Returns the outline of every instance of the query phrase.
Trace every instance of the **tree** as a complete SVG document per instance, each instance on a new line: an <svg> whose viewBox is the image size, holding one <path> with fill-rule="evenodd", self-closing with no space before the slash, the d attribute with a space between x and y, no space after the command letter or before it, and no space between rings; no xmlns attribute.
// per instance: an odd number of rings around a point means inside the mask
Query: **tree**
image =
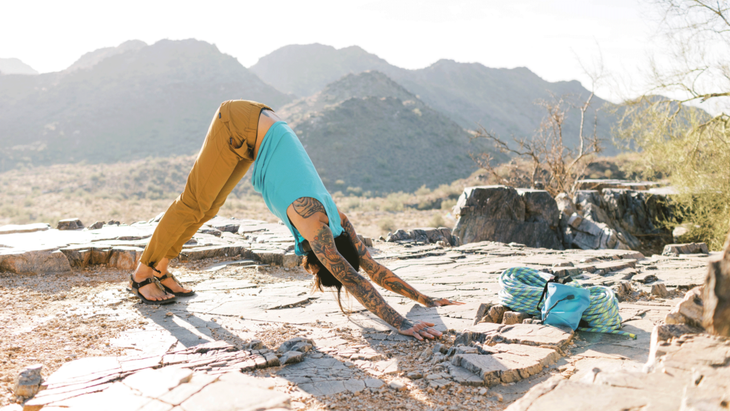
<svg viewBox="0 0 730 411"><path fill-rule="evenodd" d="M586 115L593 99L595 86L602 76L602 64L599 74L589 74L593 83L588 97L579 105L569 102L567 96L556 98L551 101L542 101L538 102L546 111L546 115L534 135L529 138L515 138L516 147L480 125L475 138L485 138L491 141L498 150L508 155L526 158L530 164L528 173L514 162L510 162L511 167L507 175L502 174L495 164L494 158L487 152L472 156L473 160L501 184L514 187L527 187L545 189L553 196L562 193L574 193L577 183L584 175L588 164L593 155L601 151L600 141L597 136L597 113L593 120L593 130L590 136L586 134ZM564 123L569 108L578 109L580 113L580 123L578 133L578 148L569 148L564 143Z"/></svg>
<svg viewBox="0 0 730 411"><path fill-rule="evenodd" d="M655 2L661 12L660 26L669 51L663 60L654 59L650 61L650 90L641 97L625 102L617 131L617 136L630 146L643 153L646 177L650 178L658 173L666 173L678 194L672 198L678 205L677 219L668 223L676 226L682 223L688 229L687 240L707 242L711 249L720 249L726 232L730 226L730 118L725 107L730 96L730 67L729 63L730 39L729 5L727 1L687 0L660 0ZM692 105L711 105L714 116Z"/></svg>

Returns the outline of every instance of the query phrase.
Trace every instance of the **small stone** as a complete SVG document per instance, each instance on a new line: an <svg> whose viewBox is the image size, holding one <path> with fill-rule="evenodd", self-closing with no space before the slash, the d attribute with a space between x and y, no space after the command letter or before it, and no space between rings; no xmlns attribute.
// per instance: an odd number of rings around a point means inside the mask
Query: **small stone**
<svg viewBox="0 0 730 411"><path fill-rule="evenodd" d="M284 353L288 351L298 351L305 352L309 351L312 347L314 343L311 339L308 339L300 337L296 337L286 341L280 345L276 352Z"/></svg>
<svg viewBox="0 0 730 411"><path fill-rule="evenodd" d="M264 354L264 357L267 363L268 368L269 367L278 366L280 365L280 360L276 354L271 352Z"/></svg>
<svg viewBox="0 0 730 411"><path fill-rule="evenodd" d="M43 365L41 364L36 364L25 367L16 378L13 392L15 396L27 398L34 396L38 392L42 381L41 372Z"/></svg>
<svg viewBox="0 0 730 411"><path fill-rule="evenodd" d="M502 321L502 324L510 325L513 324L519 324L529 317L529 315L524 313L509 311L504 313Z"/></svg>
<svg viewBox="0 0 730 411"><path fill-rule="evenodd" d="M487 389L483 387L484 388L480 388L478 392L480 396L481 395L485 395L488 391Z"/></svg>
<svg viewBox="0 0 730 411"><path fill-rule="evenodd" d="M377 389L383 386L383 382L379 379L371 378L366 378L364 381L366 385L366 387L374 389Z"/></svg>
<svg viewBox="0 0 730 411"><path fill-rule="evenodd" d="M665 324L686 324L691 326L702 327L703 305L702 296L703 288L702 286L696 287L687 292L683 300L671 311L665 316Z"/></svg>
<svg viewBox="0 0 730 411"><path fill-rule="evenodd" d="M579 215L577 213L573 213L569 218L568 220L568 224L574 228L578 228L583 220L583 218Z"/></svg>
<svg viewBox="0 0 730 411"><path fill-rule="evenodd" d="M498 323L502 323L504 313L507 311L507 308L501 305L493 305L489 310L486 316L482 320L481 322Z"/></svg>
<svg viewBox="0 0 730 411"><path fill-rule="evenodd" d="M423 377L422 373L418 372L411 372L407 374L407 378L412 379L410 380L415 380L423 378Z"/></svg>
<svg viewBox="0 0 730 411"><path fill-rule="evenodd" d="M432 365L433 364L436 364L443 361L445 357L444 355L440 353L435 353L437 354L434 354L431 360Z"/></svg>
<svg viewBox="0 0 730 411"><path fill-rule="evenodd" d="M172 312L168 311L165 315L167 316L165 317L170 317L174 315ZM214 319L213 321L215 321Z"/></svg>
<svg viewBox="0 0 730 411"><path fill-rule="evenodd" d="M296 363L303 361L304 357L304 353L297 351L288 351L283 354L279 359L281 365Z"/></svg>
<svg viewBox="0 0 730 411"><path fill-rule="evenodd" d="M497 399L499 402L503 402L503 396L501 394L497 394Z"/></svg>
<svg viewBox="0 0 730 411"><path fill-rule="evenodd" d="M668 294L668 291L665 284L663 283L656 283L658 284L653 284L651 290L651 294L660 298L666 298Z"/></svg>
<svg viewBox="0 0 730 411"><path fill-rule="evenodd" d="M91 230L102 229L105 223L100 221L98 221L89 226L90 231Z"/></svg>
<svg viewBox="0 0 730 411"><path fill-rule="evenodd" d="M389 387L397 391L401 391L405 390L406 386L407 385L399 381L393 381L389 383Z"/></svg>

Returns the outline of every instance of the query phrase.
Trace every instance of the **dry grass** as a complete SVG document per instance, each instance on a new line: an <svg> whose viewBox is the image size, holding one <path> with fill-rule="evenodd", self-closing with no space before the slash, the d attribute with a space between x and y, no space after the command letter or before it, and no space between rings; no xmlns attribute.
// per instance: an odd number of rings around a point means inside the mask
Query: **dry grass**
<svg viewBox="0 0 730 411"><path fill-rule="evenodd" d="M98 221L114 220L129 224L150 219L163 212L183 189L188 172L194 160L193 155L161 159L149 159L126 163L89 165L85 164L51 166L9 171L0 174L0 225L45 222L55 226L60 219L79 218L86 226ZM338 207L350 217L361 234L372 237L377 237L399 228L411 228L428 226L440 221L446 226L452 226L454 221L449 214L450 209L418 209L419 199L444 195L455 197L464 187L454 184L433 190L419 189L418 194L395 193L385 197L366 197L359 193L344 194L340 192L332 194ZM267 208L261 197L254 191L248 174L241 181L218 213L223 216L274 222L278 220Z"/></svg>

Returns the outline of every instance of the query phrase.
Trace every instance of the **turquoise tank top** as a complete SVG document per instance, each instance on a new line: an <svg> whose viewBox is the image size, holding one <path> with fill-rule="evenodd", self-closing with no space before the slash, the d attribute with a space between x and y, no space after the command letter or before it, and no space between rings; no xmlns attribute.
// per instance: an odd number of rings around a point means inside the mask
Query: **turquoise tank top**
<svg viewBox="0 0 730 411"><path fill-rule="evenodd" d="M301 245L305 240L298 231L291 223L286 213L287 208L296 200L302 197L309 197L318 200L325 208L329 221L329 227L334 237L338 237L343 231L339 214L332 198L326 189L314 166L299 139L290 127L283 120L273 124L268 131L259 149L258 155L255 161L252 176L253 187L257 192L261 193L268 208L288 227L295 239L295 254L300 255L306 255Z"/></svg>

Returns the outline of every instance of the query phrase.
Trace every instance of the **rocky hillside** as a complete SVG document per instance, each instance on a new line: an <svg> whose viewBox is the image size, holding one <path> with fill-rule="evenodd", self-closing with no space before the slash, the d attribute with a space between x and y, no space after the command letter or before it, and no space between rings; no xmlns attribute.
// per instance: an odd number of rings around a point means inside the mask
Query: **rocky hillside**
<svg viewBox="0 0 730 411"><path fill-rule="evenodd" d="M0 171L19 163L48 164L84 161L96 163L193 153L199 149L213 114L222 100L241 98L263 101L276 108L288 103L291 98L263 82L232 57L222 53L213 45L197 40L170 41L164 40L149 46L137 41L124 43L116 49L103 49L87 54L65 71L35 76L6 75L0 77Z"/></svg>
<svg viewBox="0 0 730 411"><path fill-rule="evenodd" d="M423 185L432 188L467 176L477 168L468 153L486 149L485 145L470 140L469 134L446 116L433 109L385 75L378 72L365 72L356 75L352 74L326 86L324 90L308 98L299 100L282 108L279 113L289 121L301 139L328 188L335 191L358 187L363 190L376 192L413 191Z"/></svg>
<svg viewBox="0 0 730 411"><path fill-rule="evenodd" d="M357 47L338 49L318 44L286 46L262 58L250 69L265 81L280 90L306 96L347 74L368 70L377 70L383 72L433 108L445 114L466 129L475 129L481 125L507 139L531 136L545 115L545 110L537 105L538 101L564 97L570 103L577 104L590 93L577 81L549 83L525 68L505 69L488 68L478 63L459 63L449 60L441 60L426 68L417 70L407 70L391 65L384 60ZM614 117L606 110L600 110L598 114L598 135L605 140L606 154L613 154L617 150L609 143L610 127ZM578 110L570 109L565 126L565 142L571 146L577 144L577 134L580 116ZM595 96L592 108L604 107L609 103ZM595 111L591 110L588 116L591 130Z"/></svg>
<svg viewBox="0 0 730 411"><path fill-rule="evenodd" d="M385 71L392 66L384 60L375 55L368 53L360 47L354 46L338 49L331 46L316 44L308 45L290 45L282 47L261 58L250 70L266 82L272 85L283 92L290 93L303 97L311 95L321 90L328 84L350 73L357 73L368 70L376 70Z"/></svg>
<svg viewBox="0 0 730 411"><path fill-rule="evenodd" d="M16 74L35 75L39 73L31 67L20 60L16 58L0 58L0 75L7 74Z"/></svg>

